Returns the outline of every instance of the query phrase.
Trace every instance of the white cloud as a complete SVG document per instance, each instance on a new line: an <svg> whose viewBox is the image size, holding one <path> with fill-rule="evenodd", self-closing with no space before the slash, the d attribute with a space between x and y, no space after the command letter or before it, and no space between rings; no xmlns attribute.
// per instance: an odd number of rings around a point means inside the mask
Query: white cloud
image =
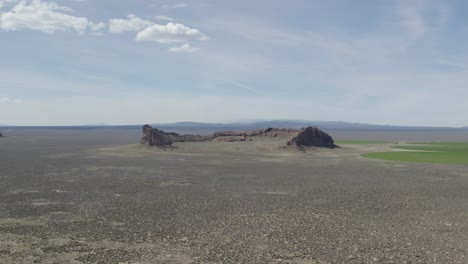
<svg viewBox="0 0 468 264"><path fill-rule="evenodd" d="M156 23L146 20L144 20L138 17L133 14L129 14L131 15L128 15L128 19L111 19L109 23L109 29L111 33L136 32L137 32L149 27L155 24Z"/></svg>
<svg viewBox="0 0 468 264"><path fill-rule="evenodd" d="M102 22L98 23L90 22L89 26L91 31L96 32L101 30L105 28L106 28L106 24Z"/></svg>
<svg viewBox="0 0 468 264"><path fill-rule="evenodd" d="M162 21L174 21L174 19L168 16L160 15L156 16L155 15L155 19Z"/></svg>
<svg viewBox="0 0 468 264"><path fill-rule="evenodd" d="M87 18L73 16L63 13L72 11L68 8L54 3L44 2L40 0L33 0L31 1L22 1L15 6L8 12L0 14L0 29L7 31L15 31L25 29L34 30L49 33L53 33L59 31L74 31L82 33L87 29L90 23Z"/></svg>
<svg viewBox="0 0 468 264"><path fill-rule="evenodd" d="M169 51L176 52L194 52L200 50L190 46L189 42L199 40L206 40L209 38L197 29L190 28L182 24L169 22L167 25L161 24L157 24L151 21L142 19L132 14L130 14L127 19L111 19L109 22L109 31L112 33L137 32L136 39L138 41L148 41L167 44L172 43L185 43L178 47L173 47L169 49ZM172 18L165 16L155 16L156 19L163 20L173 20Z"/></svg>
<svg viewBox="0 0 468 264"><path fill-rule="evenodd" d="M188 42L196 40L206 40L209 38L197 29L193 29L185 26L186 25L175 23L169 23L166 25L162 25L156 24L147 28L143 30L137 34L137 41L151 41L161 43L181 43Z"/></svg>
<svg viewBox="0 0 468 264"><path fill-rule="evenodd" d="M191 47L190 44L184 44L182 45L177 47L173 47L169 49L169 51L174 52L195 52L200 50L200 49L195 47Z"/></svg>

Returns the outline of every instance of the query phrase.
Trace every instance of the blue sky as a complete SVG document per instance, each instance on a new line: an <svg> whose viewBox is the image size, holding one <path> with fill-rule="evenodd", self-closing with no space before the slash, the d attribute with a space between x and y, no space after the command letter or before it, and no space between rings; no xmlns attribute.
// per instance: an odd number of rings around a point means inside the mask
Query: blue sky
<svg viewBox="0 0 468 264"><path fill-rule="evenodd" d="M0 112L0 124L25 125L73 125L97 123L126 124L185 121L220 122L260 119L294 119L348 121L381 124L451 126L466 126L468 107L468 21L466 1L374 1L298 1L142 0L122 1L112 0L0 0Z"/></svg>

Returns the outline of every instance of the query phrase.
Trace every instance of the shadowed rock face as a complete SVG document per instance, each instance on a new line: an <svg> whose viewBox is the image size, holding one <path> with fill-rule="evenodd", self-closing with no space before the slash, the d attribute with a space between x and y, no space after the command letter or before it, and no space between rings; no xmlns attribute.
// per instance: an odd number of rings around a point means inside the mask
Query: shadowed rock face
<svg viewBox="0 0 468 264"><path fill-rule="evenodd" d="M212 136L206 136L187 134L181 135L177 133L169 132L171 133L166 133L171 139L174 142L197 142L208 141L212 139Z"/></svg>
<svg viewBox="0 0 468 264"><path fill-rule="evenodd" d="M1 134L0 132L0 138L4 137L3 136L2 132Z"/></svg>
<svg viewBox="0 0 468 264"><path fill-rule="evenodd" d="M248 139L246 135L244 134L240 136L223 136L215 137L211 140L214 142L240 142L252 140L253 139Z"/></svg>
<svg viewBox="0 0 468 264"><path fill-rule="evenodd" d="M334 143L334 141L332 137L318 128L316 127L308 127L301 130L299 134L287 143L288 146L293 146L301 148L306 147L315 147L334 148L338 147Z"/></svg>
<svg viewBox="0 0 468 264"><path fill-rule="evenodd" d="M162 147L167 146L172 146L173 142L197 142L212 140L212 136L189 135L191 134L183 135L179 135L181 134L171 132L169 133L164 132L164 131L153 128L149 125L143 125L143 134L141 139L141 143L150 146L158 146Z"/></svg>
<svg viewBox="0 0 468 264"><path fill-rule="evenodd" d="M241 137L247 135L243 132L229 131L218 131L220 132L215 132L212 137L214 138L223 137Z"/></svg>
<svg viewBox="0 0 468 264"><path fill-rule="evenodd" d="M144 125L143 128L143 134L141 140L141 144L144 144L150 146L171 146L173 143L170 136L164 132L148 125Z"/></svg>
<svg viewBox="0 0 468 264"><path fill-rule="evenodd" d="M255 136L276 137L284 138L296 136L296 135L301 131L297 129L285 128L269 128L265 129L253 130L246 132L247 136L251 136L251 137Z"/></svg>

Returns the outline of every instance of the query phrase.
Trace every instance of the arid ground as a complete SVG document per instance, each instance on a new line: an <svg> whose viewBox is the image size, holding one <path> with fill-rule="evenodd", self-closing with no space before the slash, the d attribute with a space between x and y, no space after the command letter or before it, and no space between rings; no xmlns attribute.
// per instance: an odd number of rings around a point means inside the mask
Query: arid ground
<svg viewBox="0 0 468 264"><path fill-rule="evenodd" d="M50 129L11 129L3 132L8 136L0 140L0 263L386 263L468 263L468 166L387 161L363 158L360 154L372 151L388 150L392 143L344 145L340 149L299 151L279 149L283 141L263 138L248 142L227 143L223 142L176 143L177 148L172 150L145 147L138 144L140 131L127 129L78 130ZM468 135L462 133L449 135L437 132L390 132L328 131L337 139L402 140L440 140L457 141L468 140Z"/></svg>

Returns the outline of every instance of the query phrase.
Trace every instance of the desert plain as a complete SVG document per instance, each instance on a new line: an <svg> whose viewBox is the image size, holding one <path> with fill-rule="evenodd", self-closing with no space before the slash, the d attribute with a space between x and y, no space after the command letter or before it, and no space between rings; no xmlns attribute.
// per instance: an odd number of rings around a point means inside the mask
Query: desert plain
<svg viewBox="0 0 468 264"><path fill-rule="evenodd" d="M397 140L400 145L412 141L468 141L467 133L375 131L328 131L337 141L341 148L298 151L280 148L284 143L283 139L257 138L249 142L218 142L176 143L174 149L150 148L139 144L140 129L17 129L2 130L7 137L0 139L0 263L468 263L468 165L416 163L365 158L360 154L391 150ZM355 140L374 140L364 145Z"/></svg>

